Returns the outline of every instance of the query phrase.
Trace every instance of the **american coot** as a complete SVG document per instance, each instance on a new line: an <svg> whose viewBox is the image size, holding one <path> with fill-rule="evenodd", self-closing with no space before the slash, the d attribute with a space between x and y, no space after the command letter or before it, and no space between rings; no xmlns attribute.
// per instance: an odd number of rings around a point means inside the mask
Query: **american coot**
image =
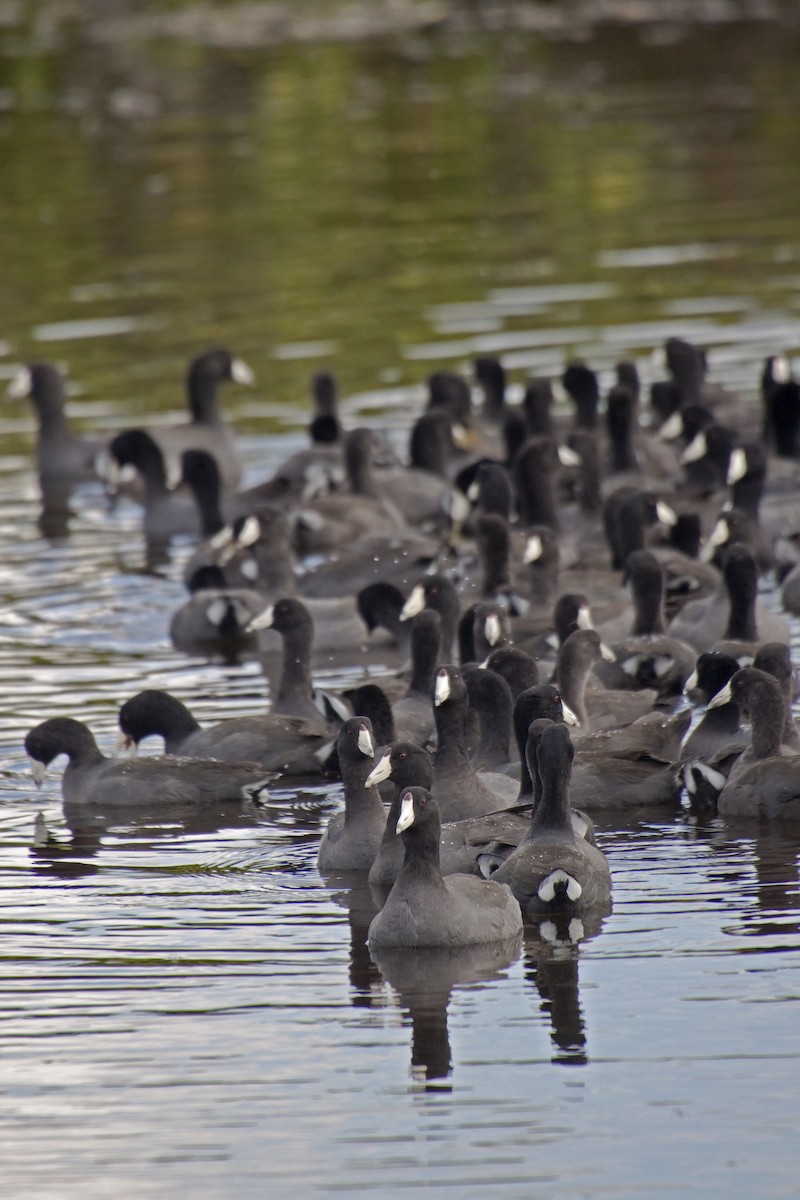
<svg viewBox="0 0 800 1200"><path fill-rule="evenodd" d="M338 412L338 386L335 376L331 372L323 370L313 374L311 379L312 413L308 429L311 442L310 446L292 455L282 463L269 479L250 489L246 494L251 507L273 502L289 505L329 491L340 486L346 478L341 451L343 432Z"/></svg>
<svg viewBox="0 0 800 1200"><path fill-rule="evenodd" d="M510 806L516 799L517 785L510 777L496 772L476 771L470 762L465 743L465 726L468 704L467 688L461 672L453 666L441 666L436 673L434 688L434 713L437 737L437 747L433 757L434 769L433 795L446 818L452 820L482 814Z"/></svg>
<svg viewBox="0 0 800 1200"><path fill-rule="evenodd" d="M664 349L667 368L680 394L682 405L703 404L711 407L722 419L740 424L743 416L748 413L747 406L743 406L740 398L720 385L706 380L708 365L706 351L682 338L670 337L665 341Z"/></svg>
<svg viewBox="0 0 800 1200"><path fill-rule="evenodd" d="M378 887L387 888L392 886L400 870L403 860L403 844L396 834L396 824L399 817L399 796L408 787L419 786L431 790L433 771L431 757L427 750L411 741L398 739L386 745L372 767L365 781L365 787L377 789L382 783L392 789L390 795L391 801L382 838L369 872L369 884Z"/></svg>
<svg viewBox="0 0 800 1200"><path fill-rule="evenodd" d="M25 740L25 748L30 758L35 781L41 784L46 766L61 754L66 754L69 760L62 779L62 793L65 807L105 810L150 806L167 813L173 808L191 808L213 803L265 799L267 781L261 763L189 759L151 758L121 762L104 757L89 729L82 723L71 718L61 717L46 720L30 731Z"/></svg>
<svg viewBox="0 0 800 1200"><path fill-rule="evenodd" d="M706 759L723 747L740 740L744 749L744 735L741 730L741 716L738 704L732 700L727 703L708 709L681 746L682 757L690 759ZM693 675L687 680L685 691L691 699L707 705L724 687L739 668L739 663L733 656L716 651L710 651L699 655Z"/></svg>
<svg viewBox="0 0 800 1200"><path fill-rule="evenodd" d="M397 947L455 947L517 939L522 931L522 913L510 890L498 883L460 874L443 877L439 865L440 814L436 802L426 789L415 787L402 792L396 830L403 838L405 855L403 866L382 910L374 918L369 928L368 941L370 948Z"/></svg>
<svg viewBox="0 0 800 1200"><path fill-rule="evenodd" d="M512 621L513 640L515 645L533 657L552 659L560 646L576 628L593 628L593 619L587 598L582 592L566 592L559 596L553 608L551 616L517 618Z"/></svg>
<svg viewBox="0 0 800 1200"><path fill-rule="evenodd" d="M548 722L574 724L574 715L563 703L556 689L550 685L538 685L519 697L515 704L513 717L514 731L520 758L520 787L515 812L530 804L535 809L541 798L541 783L536 766L536 757L542 730ZM570 818L575 835L595 843L593 822L585 812L573 807L570 812Z"/></svg>
<svg viewBox="0 0 800 1200"><path fill-rule="evenodd" d="M283 644L281 674L272 705L272 711L314 719L321 709L316 703L311 671L311 661L314 638L314 625L311 615L302 601L293 597L283 597L271 605L250 623L249 630L274 629L281 635ZM340 701L335 707L340 718L352 715L342 709Z"/></svg>
<svg viewBox="0 0 800 1200"><path fill-rule="evenodd" d="M352 595L357 589L376 583L386 583L401 589L405 595L419 577L438 557L441 551L440 539L413 531L405 534L391 535L372 533L361 536L329 553L323 562L309 570L302 580L302 592L304 597L332 598Z"/></svg>
<svg viewBox="0 0 800 1200"><path fill-rule="evenodd" d="M331 372L323 370L314 373L311 379L312 413L308 428L311 445L292 455L281 464L269 479L254 486L245 494L250 507L273 502L287 506L327 492L342 485L346 478L341 451L343 432L338 412L338 386L335 376Z"/></svg>
<svg viewBox="0 0 800 1200"><path fill-rule="evenodd" d="M580 810L635 808L677 803L679 796L679 786L671 766L673 759L668 747L675 747L675 754L692 715L686 710L670 719L658 714L649 714L622 731L597 730L588 735L589 749L578 752L573 765L570 798L581 823L589 819ZM558 691L550 685L539 685L518 696L514 710L514 728L521 756L520 802L533 793L533 785L524 754L531 721L540 718L577 723L574 714L565 709Z"/></svg>
<svg viewBox="0 0 800 1200"><path fill-rule="evenodd" d="M770 544L753 519L741 511L730 507L720 514L712 528L702 552L705 561L722 569L728 548L737 543L747 546L753 555L760 572L765 573L775 566L775 556Z"/></svg>
<svg viewBox="0 0 800 1200"><path fill-rule="evenodd" d="M477 718L477 739L473 744L471 759L475 768L517 775L518 764L511 760L509 749L511 739L513 700L509 686L499 674L473 665L462 666L462 674L467 687L469 711Z"/></svg>
<svg viewBox="0 0 800 1200"><path fill-rule="evenodd" d="M71 429L65 412L66 400L63 378L53 364L33 362L21 367L9 385L8 395L11 400L30 398L36 413L38 425L37 468L42 488L59 484L69 486L97 478L96 459L102 448L100 440L81 437Z"/></svg>
<svg viewBox="0 0 800 1200"><path fill-rule="evenodd" d="M349 546L359 535L374 534L389 536L408 532L409 528L401 513L387 497L382 496L373 471L373 440L369 429L363 428L351 431L345 439L344 456L350 492L334 492L293 511L295 549L302 554L325 552L340 546Z"/></svg>
<svg viewBox="0 0 800 1200"><path fill-rule="evenodd" d="M434 677L439 661L441 638L441 623L437 612L432 609L423 609L411 621L411 676L406 692L393 705L393 718L398 739L425 745L432 739L434 731L433 705L432 701Z"/></svg>
<svg viewBox="0 0 800 1200"><path fill-rule="evenodd" d="M523 691L538 684L539 676L537 663L530 655L514 646L500 648L490 654L485 663L485 668L498 674L508 684L513 700Z"/></svg>
<svg viewBox="0 0 800 1200"><path fill-rule="evenodd" d="M528 768L526 758L526 747L531 723L539 719L547 719L556 722L564 722L574 727L578 725L577 716L564 704L557 688L549 684L536 684L522 692L515 698L512 716L513 730L518 749L520 761L520 783L518 795L518 802L528 801L534 794L533 778Z"/></svg>
<svg viewBox="0 0 800 1200"><path fill-rule="evenodd" d="M609 474L618 476L622 474L644 481L650 486L655 481L675 478L678 468L678 457L673 449L639 428L637 417L638 411L638 375L636 385L630 379L618 383L609 390L606 400L606 426L609 448ZM625 368L634 364L619 364Z"/></svg>
<svg viewBox="0 0 800 1200"><path fill-rule="evenodd" d="M170 620L169 633L173 646L184 653L235 662L257 654L259 644L258 633L248 631L248 626L264 609L264 598L260 593L248 588L228 588L221 567L214 565L204 565L195 571L187 583L192 594L173 614Z"/></svg>
<svg viewBox="0 0 800 1200"><path fill-rule="evenodd" d="M785 719L785 702L781 686L775 678L753 667L738 670L726 686L710 703L710 707L726 704L732 699L738 703L743 713L750 718L752 729L752 742L735 763L718 797L718 810L722 815L738 817L758 817L786 821L800 821L800 755L780 746Z"/></svg>
<svg viewBox="0 0 800 1200"><path fill-rule="evenodd" d="M480 657L475 643L476 623L476 612L481 605L477 602L469 605L462 613L457 626L458 660L462 667L466 664L473 664L483 661L487 656L487 650ZM505 637L500 636L498 631L499 645L504 645L506 641ZM499 631L501 627L499 618L495 617L494 624ZM506 631L508 631L508 621L505 615L504 622ZM483 629L480 636L484 636Z"/></svg>
<svg viewBox="0 0 800 1200"><path fill-rule="evenodd" d="M430 755L420 747L408 742L399 741L386 748L368 776L367 787L375 787L389 779L395 786L382 841L369 873L369 884L383 888L392 887L404 861L402 844L395 834L395 827L400 814L400 796L409 787L420 786L430 790L432 779L432 767ZM455 873L480 874L479 858L490 849L497 852L497 846L503 846L506 853L523 837L529 825L529 814L526 806L523 812L501 811L442 824L440 839L440 867L444 876Z"/></svg>
<svg viewBox="0 0 800 1200"><path fill-rule="evenodd" d="M414 586L404 605L401 614L401 620L409 620L427 607L432 608L439 614L441 625L441 643L440 652L444 661L452 661L460 609L459 598L453 581L445 575L434 574L426 576Z"/></svg>
<svg viewBox="0 0 800 1200"><path fill-rule="evenodd" d="M463 449L458 443L462 438L462 431L457 421L442 409L428 409L419 416L412 427L409 437L409 457L412 469L426 471L434 476L451 479L465 459Z"/></svg>
<svg viewBox="0 0 800 1200"><path fill-rule="evenodd" d="M527 601L514 595L511 558L511 530L506 517L496 513L479 515L475 523L475 536L481 577L477 582L479 595L490 600L504 598L504 602L520 611L527 610Z"/></svg>
<svg viewBox="0 0 800 1200"><path fill-rule="evenodd" d="M669 764L676 762L681 755L682 741L691 722L691 711L687 708L672 714L658 709L645 714L630 724L620 728L603 729L573 736L578 770L586 757L597 754L615 758L625 758L647 762Z"/></svg>
<svg viewBox="0 0 800 1200"><path fill-rule="evenodd" d="M237 616L249 615L244 625L278 598L296 595L298 585L295 577L290 525L284 513L273 506L262 506L258 511L237 519L193 553L185 569L184 578L191 591L197 590L198 571L203 570L203 586L225 590L227 603L235 608ZM381 626L392 640L397 634L403 599L398 591L395 600L390 599L391 585L373 584L361 590L354 602L352 595L335 598L304 598L304 603L314 622L314 648L317 655L362 650L367 639ZM190 603L173 618L180 628L181 650L195 645L201 653L225 653L214 641L231 636L230 613L222 613L226 618L226 627L218 631L220 618L206 612L205 606ZM247 635L251 643L241 649L242 654L259 644L255 631ZM253 595L261 594L261 603L253 610ZM211 571L216 572L216 583L210 584ZM207 460L204 452L190 452ZM267 649L274 638L269 636Z"/></svg>
<svg viewBox="0 0 800 1200"><path fill-rule="evenodd" d="M529 436L553 436L554 430L552 411L554 400L553 387L550 378L540 377L531 377L526 384L522 402L522 408L526 430Z"/></svg>
<svg viewBox="0 0 800 1200"><path fill-rule="evenodd" d="M508 521L511 515L512 499L511 481L504 464L490 460L482 460L475 465L472 479L467 489L467 498L473 506L473 513L477 521L482 515L497 515ZM461 475L456 480L457 486L461 479Z"/></svg>
<svg viewBox="0 0 800 1200"><path fill-rule="evenodd" d="M790 647L780 642L768 642L761 645L757 651L752 664L754 668L765 671L776 678L783 690L785 719L781 740L783 746L800 750L800 734L792 710L792 705L797 694L797 679L791 656Z"/></svg>
<svg viewBox="0 0 800 1200"><path fill-rule="evenodd" d="M609 643L617 662L599 662L594 672L607 688L626 690L654 689L658 698L663 699L679 694L694 665L696 655L693 647L665 633L663 608L664 596L664 575L660 563L649 550L636 550L628 555L625 566L632 594L633 605L616 619L601 625L598 630L604 641ZM624 634L621 629L629 622L629 629Z"/></svg>
<svg viewBox="0 0 800 1200"><path fill-rule="evenodd" d="M611 552L613 570L625 570L629 554L644 549L647 530L659 524L669 527L676 523L677 517L671 507L649 490L643 490L624 485L611 493L605 501L603 511L604 528Z"/></svg>
<svg viewBox="0 0 800 1200"><path fill-rule="evenodd" d="M584 363L573 362L568 364L563 373L561 381L575 407L575 417L574 422L576 427L591 430L596 429L600 396L599 384L596 373Z"/></svg>
<svg viewBox="0 0 800 1200"><path fill-rule="evenodd" d="M237 496L223 500L218 466L213 456L202 450L189 450L181 456L182 482L192 491L200 518L202 535L207 540L192 553L184 569L184 581L200 566L211 563L223 569L228 586L254 587L267 596L292 593L295 587L291 525L285 513L275 505L260 504L257 509L240 504ZM226 526L225 517L231 517L231 524Z"/></svg>
<svg viewBox="0 0 800 1200"><path fill-rule="evenodd" d="M452 434L446 417L443 422L434 421L426 426L424 416L409 438L409 452L410 464L406 466L391 464L375 466L374 483L379 494L387 499L406 521L415 526L439 524L449 487L447 480L447 462L452 444ZM431 437L426 437L426 428Z"/></svg>
<svg viewBox="0 0 800 1200"><path fill-rule="evenodd" d="M758 570L752 554L744 545L734 544L727 550L723 567L724 578L728 594L728 610L727 623L721 638L717 642L717 648L733 654L737 657L756 654L760 642L775 642L790 643L791 632L787 621L777 614L769 611L760 601L758 595Z"/></svg>
<svg viewBox="0 0 800 1200"><path fill-rule="evenodd" d="M473 661L481 663L496 649L509 645L511 641L511 631L508 613L503 604L492 602L484 602L475 606L473 614L473 640L475 655Z"/></svg>
<svg viewBox="0 0 800 1200"><path fill-rule="evenodd" d="M278 628L270 622L269 610L284 600L292 599L298 612L302 608L311 624L313 632L311 651L314 661L342 661L343 655L351 661L368 653L370 643L386 644L394 641L391 631L399 609L386 602L382 590L370 584L355 596L330 599L309 599L283 595L272 604L267 604L249 626L250 632ZM267 654L273 649L274 637L269 633L260 648Z"/></svg>
<svg viewBox="0 0 800 1200"><path fill-rule="evenodd" d="M725 688L732 677L740 668L738 660L730 655L715 650L699 655L695 670L686 685L686 693L693 701L706 704L706 710L697 725L686 737L681 747L679 775L685 785L688 802L692 810L716 812L718 796L733 766L749 744L749 732L742 727L740 704L732 698L711 703Z"/></svg>
<svg viewBox="0 0 800 1200"><path fill-rule="evenodd" d="M228 381L250 386L256 382L253 372L242 360L233 356L228 349L214 347L196 356L189 364L186 381L189 421L169 426L154 426L148 431L158 444L168 460L177 462L183 450L194 448L203 449L213 454L219 464L223 485L227 488L235 487L241 478L242 466L232 431L222 418L218 405L218 390L221 383Z"/></svg>
<svg viewBox="0 0 800 1200"><path fill-rule="evenodd" d="M514 460L512 472L516 490L517 510L521 525L526 528L543 525L557 533L560 529L560 522L556 491L558 473L560 469L558 450L554 439L546 437L528 438Z"/></svg>
<svg viewBox="0 0 800 1200"><path fill-rule="evenodd" d="M636 692L588 688L590 673L595 664L616 662L616 654L602 642L597 630L575 630L559 648L556 670L556 681L564 701L575 714L582 730L618 727L627 725L651 709L657 697L656 691Z"/></svg>
<svg viewBox="0 0 800 1200"><path fill-rule="evenodd" d="M145 429L128 429L112 438L108 448L111 459L119 468L134 467L141 478L143 489L143 528L146 539L164 541L181 534L200 534L201 521L191 491L181 487L169 487L167 467L161 448ZM111 485L115 486L115 475L111 473Z"/></svg>
<svg viewBox="0 0 800 1200"><path fill-rule="evenodd" d="M168 693L154 689L148 689L127 700L121 707L118 719L122 744L128 748L135 747L148 736L162 736L166 754L188 757L212 758L227 761L249 760L259 762L264 770L296 775L317 774L322 768L332 737L322 716L317 713L311 718L272 713L256 716L230 718L203 729L186 705Z"/></svg>
<svg viewBox="0 0 800 1200"><path fill-rule="evenodd" d="M536 609L547 609L551 608L557 596L558 577L560 562L560 555L558 539L553 531L546 526L541 525L528 528L523 555L523 563L525 567L528 587L527 593L531 606Z"/></svg>
<svg viewBox="0 0 800 1200"><path fill-rule="evenodd" d="M367 872L373 863L386 828L386 813L377 789L365 787L366 780L372 770L375 748L370 721L364 717L354 717L343 723L337 738L337 754L344 790L344 810L331 818L323 836L318 853L317 864L320 871L354 871Z"/></svg>
<svg viewBox="0 0 800 1200"><path fill-rule="evenodd" d="M483 356L475 359L473 366L476 379L483 393L482 417L486 420L499 423L505 418L507 412L506 395L506 372L501 362L495 356Z"/></svg>
<svg viewBox="0 0 800 1200"><path fill-rule="evenodd" d="M611 896L611 876L606 858L599 849L574 833L570 817L569 788L573 751L568 731L564 725L554 724L543 730L536 761L542 787L541 799L532 817L529 834L498 868L492 878L509 885L525 914L536 915L555 910L578 912L591 908L608 909Z"/></svg>

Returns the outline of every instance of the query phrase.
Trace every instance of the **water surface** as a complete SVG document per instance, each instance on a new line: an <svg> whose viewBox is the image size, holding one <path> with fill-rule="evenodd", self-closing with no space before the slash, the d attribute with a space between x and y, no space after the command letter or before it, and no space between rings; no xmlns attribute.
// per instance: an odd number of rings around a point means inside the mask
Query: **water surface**
<svg viewBox="0 0 800 1200"><path fill-rule="evenodd" d="M168 687L204 719L262 710L265 688L256 664L227 668L177 656L166 637L189 544L178 544L163 575L146 574L136 511L125 503L110 515L98 488L78 494L69 538L50 543L39 537L29 409L7 404L1 412L0 869L2 901L0 1138L6 1195L48 1197L162 1196L191 1188L196 1197L432 1193L447 1195L787 1197L796 1195L800 970L798 839L787 832L676 815L599 823L614 875L614 912L598 927L532 930L514 960L442 962L380 971L364 947L373 899L349 880L320 880L314 864L321 826L341 802L338 786L277 787L266 810L89 831L64 826L57 770L37 795L25 770L21 739L34 722L67 711L87 721L109 750L120 701L145 686ZM224 392L255 481L301 441L309 373L321 365L337 371L349 420L375 419L402 441L429 370L499 351L517 383L584 356L606 374L620 357L634 357L647 381L660 373L652 352L673 332L706 344L715 378L754 398L763 355L800 350L799 98L797 33L764 23L694 30L609 28L587 43L504 36L215 53L182 43L96 45L77 28L44 43L28 26L5 29L0 40L0 306L3 376L28 357L55 359L70 373L71 411L82 429L113 428L180 409L185 361L206 344L227 343L257 370L258 387ZM34 817L41 810L55 842L34 849ZM335 686L353 673L321 662L318 675Z"/></svg>

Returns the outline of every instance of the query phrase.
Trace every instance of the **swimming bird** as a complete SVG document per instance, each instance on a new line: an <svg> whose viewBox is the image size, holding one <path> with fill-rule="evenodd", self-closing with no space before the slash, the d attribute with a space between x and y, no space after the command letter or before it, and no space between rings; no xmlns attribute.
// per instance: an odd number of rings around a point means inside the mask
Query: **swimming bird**
<svg viewBox="0 0 800 1200"><path fill-rule="evenodd" d="M723 690L710 702L710 706L722 705L733 699L750 719L752 730L752 743L735 762L718 796L717 807L721 815L737 817L756 817L784 821L800 821L800 754L782 747L781 740L785 719L785 702L781 686L774 677L753 667L738 670Z"/></svg>
<svg viewBox="0 0 800 1200"><path fill-rule="evenodd" d="M568 731L564 725L552 724L542 732L536 762L542 789L541 799L532 816L529 833L492 875L493 880L508 884L526 915L537 915L551 911L567 911L579 913L585 909L608 908L611 898L611 874L605 855L595 846L575 834L571 821L569 793L573 751Z"/></svg>
<svg viewBox="0 0 800 1200"><path fill-rule="evenodd" d="M71 428L66 413L66 395L63 377L54 364L43 362L31 362L20 367L8 387L8 397L13 400L30 399L36 414L38 429L36 464L41 486L51 488L59 485L67 487L98 478L96 461L103 445L102 439L82 437Z"/></svg>
<svg viewBox="0 0 800 1200"><path fill-rule="evenodd" d="M467 688L462 674L457 668L447 665L439 668L436 673L434 688L434 715L437 737L437 746L433 757L434 771L433 794L446 819L456 819L485 813L510 806L516 800L517 784L506 775L495 772L476 771L469 759L465 741L465 726L468 704Z"/></svg>
<svg viewBox="0 0 800 1200"><path fill-rule="evenodd" d="M385 748L368 777L366 787L376 787L389 780L395 787L382 840L369 874L369 884L382 888L391 887L400 871L403 860L403 847L394 830L400 814L400 797L407 788L417 786L430 790L433 770L430 755L423 749L408 742L398 741ZM529 811L524 805L522 811L499 811L442 824L440 838L440 866L443 875L456 873L481 874L479 867L480 856L490 850L497 855L501 846L505 854L522 839L529 825Z"/></svg>
<svg viewBox="0 0 800 1200"><path fill-rule="evenodd" d="M402 836L405 853L403 866L382 909L374 918L369 928L368 941L370 948L395 947L455 947L516 939L522 933L522 917L519 906L509 889L493 881L460 874L443 877L439 863L439 845L441 822L438 806L426 788L407 788L400 797L400 814L396 826L397 833Z"/></svg>
<svg viewBox="0 0 800 1200"><path fill-rule="evenodd" d="M228 718L203 729L187 706L169 693L156 689L147 689L126 700L119 711L120 744L126 748L136 748L146 737L162 736L165 754L191 758L210 758L226 761L246 760L259 762L264 770L289 775L313 775L322 772L330 748L332 735L322 715L316 712L312 717L292 716L275 712Z"/></svg>
<svg viewBox="0 0 800 1200"><path fill-rule="evenodd" d="M338 759L344 790L344 810L331 817L322 838L317 857L317 866L320 871L369 871L377 852L386 827L386 813L377 789L365 787L365 783L372 769L375 750L371 724L367 718L359 716L344 722L338 733L336 745Z"/></svg>
<svg viewBox="0 0 800 1200"><path fill-rule="evenodd" d="M58 717L41 722L25 737L25 749L31 760L34 779L40 785L47 766L62 753L69 759L62 778L62 794L65 807L110 810L149 806L168 814L172 808L195 808L205 804L230 803L264 799L268 780L261 764L254 762L223 762L207 759L144 758L124 762L104 757L87 725L72 718Z"/></svg>

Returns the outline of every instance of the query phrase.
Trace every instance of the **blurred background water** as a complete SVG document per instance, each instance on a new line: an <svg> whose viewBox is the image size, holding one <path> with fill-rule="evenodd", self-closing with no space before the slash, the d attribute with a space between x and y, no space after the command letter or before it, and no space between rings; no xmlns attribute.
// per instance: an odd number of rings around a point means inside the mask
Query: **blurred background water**
<svg viewBox="0 0 800 1200"><path fill-rule="evenodd" d="M0 1135L6 1196L164 1196L190 1186L198 1197L433 1192L450 1196L795 1196L800 968L798 838L781 831L679 817L599 824L615 878L614 914L575 945L560 928L530 935L516 961L434 962L418 972L379 971L363 945L372 899L347 881L321 881L314 865L320 827L342 801L337 785L276 789L266 811L185 823L115 825L93 840L64 826L57 771L36 795L21 752L25 731L44 717L68 711L88 721L108 750L120 701L145 686L168 687L203 717L261 711L265 691L256 664L228 668L177 656L166 637L188 544L180 542L163 578L145 574L137 511L128 505L110 514L98 489L80 492L69 538L49 544L38 535L31 410L7 401L0 408L0 884L2 888ZM575 356L606 372L621 357L634 357L646 381L662 374L654 352L673 332L707 346L713 377L754 398L764 355L800 351L800 36L792 5L747 6L760 20L559 25L545 36L516 24L457 33L447 21L380 38L241 45L236 37L144 36L124 4L86 19L80 7L5 3L0 16L0 383L30 358L53 359L69 374L70 412L80 429L114 428L181 410L186 361L209 344L227 344L256 370L257 388L226 390L223 408L240 432L253 482L304 441L310 372L324 365L339 376L349 422L368 417L403 440L431 369L468 366L475 353L501 353L514 379L559 372ZM58 845L32 850L34 817L41 809ZM241 11L226 9L232 35Z"/></svg>

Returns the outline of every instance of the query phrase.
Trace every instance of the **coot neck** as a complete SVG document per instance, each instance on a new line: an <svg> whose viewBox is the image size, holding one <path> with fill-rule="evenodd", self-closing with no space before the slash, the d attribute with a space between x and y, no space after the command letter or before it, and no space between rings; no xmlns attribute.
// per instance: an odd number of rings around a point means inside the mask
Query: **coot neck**
<svg viewBox="0 0 800 1200"><path fill-rule="evenodd" d="M510 589L511 585L510 560L511 555L510 534L507 522L499 516L481 518L478 529L478 543L482 567L482 594L487 598L491 598Z"/></svg>
<svg viewBox="0 0 800 1200"><path fill-rule="evenodd" d="M294 596L297 591L297 582L293 569L293 555L288 540L283 537L269 537L258 539L252 550L258 569L257 589L266 595L281 596Z"/></svg>
<svg viewBox="0 0 800 1200"><path fill-rule="evenodd" d="M313 634L309 627L302 625L283 634L283 654L281 675L276 697L276 707L279 712L281 706L293 701L309 702L313 694L311 663Z"/></svg>
<svg viewBox="0 0 800 1200"><path fill-rule="evenodd" d="M751 712L751 739L752 751L755 758L762 759L779 755L781 740L783 736L785 718L781 707L779 712L778 704L772 702L772 697L759 697Z"/></svg>
<svg viewBox="0 0 800 1200"><path fill-rule="evenodd" d="M544 454L534 451L526 451L524 447L520 452L514 465L514 469L517 485L517 505L521 523L526 528L535 525L545 525L557 532L560 528L553 474L552 470L543 462Z"/></svg>
<svg viewBox="0 0 800 1200"><path fill-rule="evenodd" d="M665 633L665 625L663 609L663 586L650 585L646 587L637 588L634 598L635 615L631 635L635 637L661 634Z"/></svg>
<svg viewBox="0 0 800 1200"><path fill-rule="evenodd" d="M456 769L472 770L465 744L466 702L451 700L433 708L437 737L437 746L434 756L434 773L438 774L443 771L450 772Z"/></svg>
<svg viewBox="0 0 800 1200"><path fill-rule="evenodd" d="M607 413L607 426L610 442L610 469L612 473L623 472L637 469L638 465L633 448L633 422L632 404L628 395L614 392L609 396L609 407Z"/></svg>
<svg viewBox="0 0 800 1200"><path fill-rule="evenodd" d="M345 826L357 821L362 814L374 811L384 815L384 808L377 788L365 788L364 783L373 765L371 760L359 753L356 759L340 755L340 770L344 787L345 807L344 814Z"/></svg>
<svg viewBox="0 0 800 1200"><path fill-rule="evenodd" d="M418 693L429 699L433 691L435 674L437 669L440 646L440 639L438 631L439 622L435 621L436 629L433 621L424 621L420 623L419 618L426 616L426 609L413 621L411 633L411 646L412 674L406 694Z"/></svg>
<svg viewBox="0 0 800 1200"><path fill-rule="evenodd" d="M204 363L197 363L191 365L187 379L188 405L192 423L206 425L221 424L221 417L217 406L218 379L208 371Z"/></svg>
<svg viewBox="0 0 800 1200"><path fill-rule="evenodd" d="M532 814L531 833L536 834L546 831L556 831L564 833L572 833L569 799L569 785L571 774L571 767L561 766L550 769L544 768L540 756L538 773L541 780L541 797Z"/></svg>
<svg viewBox="0 0 800 1200"><path fill-rule="evenodd" d="M562 645L562 651L566 648L566 655L560 651L557 661L557 681L563 700L575 714L583 729L589 729L589 720L586 707L585 694L591 664L576 662L569 652L569 640Z"/></svg>
<svg viewBox="0 0 800 1200"><path fill-rule="evenodd" d="M415 891L422 880L427 887L445 893L446 887L440 868L440 823L427 821L419 826L412 826L403 834L404 860L394 888L402 893L409 886Z"/></svg>
<svg viewBox="0 0 800 1200"><path fill-rule="evenodd" d="M758 640L755 613L757 593L757 578L755 570L738 573L733 587L729 585L730 612L727 630L725 636L727 640L754 642Z"/></svg>

